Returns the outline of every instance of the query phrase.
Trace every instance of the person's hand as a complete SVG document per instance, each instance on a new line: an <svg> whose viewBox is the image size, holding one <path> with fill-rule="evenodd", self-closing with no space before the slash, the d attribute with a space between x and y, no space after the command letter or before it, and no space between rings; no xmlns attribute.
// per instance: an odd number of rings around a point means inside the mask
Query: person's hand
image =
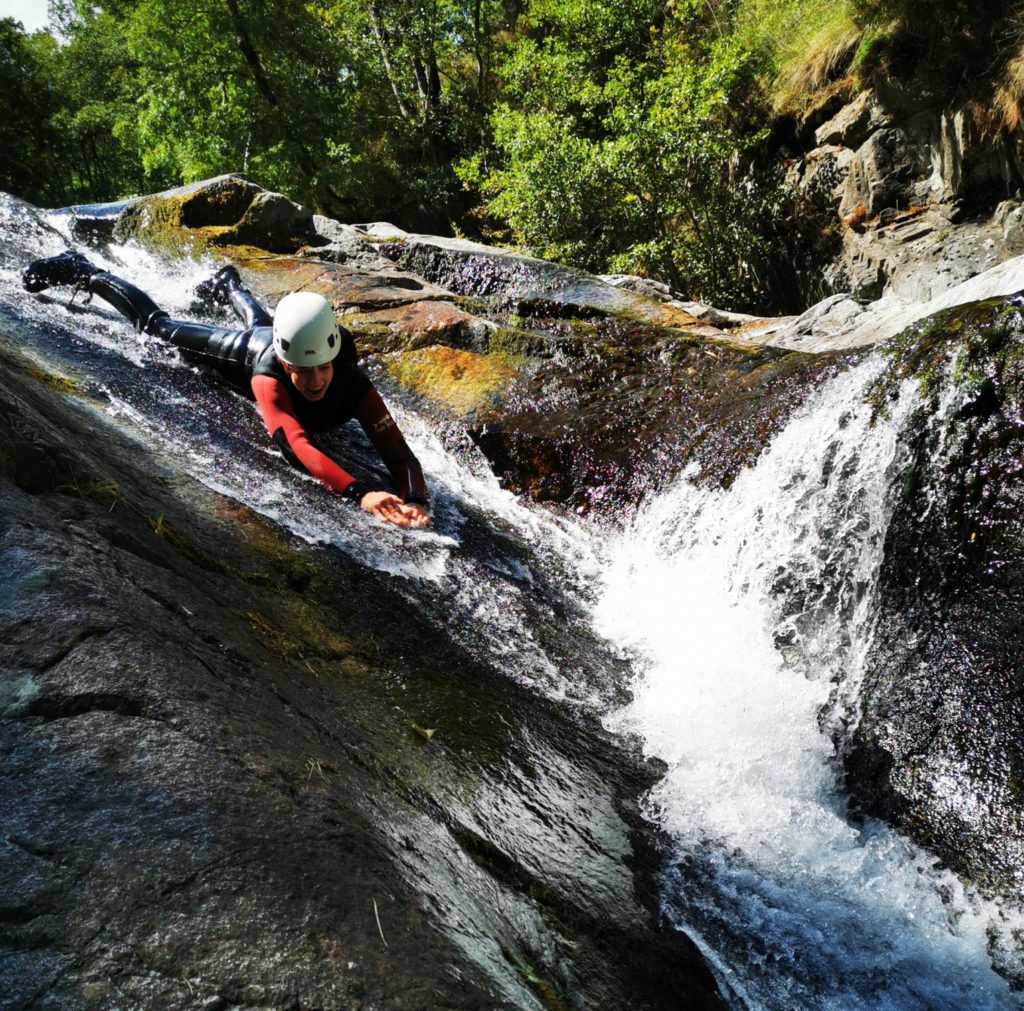
<svg viewBox="0 0 1024 1011"><path fill-rule="evenodd" d="M409 526L415 529L426 527L431 522L431 516L425 506L417 503L404 503L402 508L409 521Z"/></svg>
<svg viewBox="0 0 1024 1011"><path fill-rule="evenodd" d="M388 492L376 491L365 494L360 501L361 507L368 512L385 522L400 526L408 526L412 525L408 510L415 507L408 506L397 496Z"/></svg>

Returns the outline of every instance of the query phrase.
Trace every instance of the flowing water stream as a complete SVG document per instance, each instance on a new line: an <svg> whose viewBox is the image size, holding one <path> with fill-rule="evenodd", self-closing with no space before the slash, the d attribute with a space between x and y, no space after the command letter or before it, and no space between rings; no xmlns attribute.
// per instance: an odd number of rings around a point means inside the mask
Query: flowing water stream
<svg viewBox="0 0 1024 1011"><path fill-rule="evenodd" d="M675 842L675 854L663 877L665 913L698 941L738 1008L993 1011L1024 1006L993 966L993 956L1024 923L1012 910L977 898L930 856L879 823L849 816L834 745L846 734L875 616L875 586L889 515L889 485L902 466L901 414L872 427L862 390L880 366L873 359L832 381L728 491L701 490L689 473L610 529L524 503L502 490L473 448L445 445L419 417L385 390L401 426L424 466L434 496L436 523L427 533L385 529L288 467L271 448L252 403L229 392L98 304L82 311L63 292L48 298L27 297L17 278L26 259L61 251L63 224L10 201L0 204L0 317L43 361L75 373L108 413L129 421L145 443L212 488L280 523L304 540L327 544L386 574L452 638L540 693L594 711L665 764L665 776L644 804ZM141 285L173 314L192 315L191 290L211 265L180 262L170 268L135 248L121 246L93 259ZM360 432L344 432L334 448L366 470L375 460ZM596 629L608 645L585 648Z"/></svg>

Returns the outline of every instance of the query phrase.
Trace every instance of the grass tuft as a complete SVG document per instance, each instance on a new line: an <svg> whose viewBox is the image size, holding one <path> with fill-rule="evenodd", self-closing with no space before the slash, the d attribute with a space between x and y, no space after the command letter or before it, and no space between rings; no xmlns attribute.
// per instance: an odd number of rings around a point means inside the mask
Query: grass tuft
<svg viewBox="0 0 1024 1011"><path fill-rule="evenodd" d="M742 44L748 51L762 54L762 66L772 105L776 112L801 114L820 103L823 93L832 94L836 90L853 86L849 71L857 55L865 32L857 22L851 0L744 0L738 8L735 31Z"/></svg>
<svg viewBox="0 0 1024 1011"><path fill-rule="evenodd" d="M1017 52L1008 61L1002 76L995 90L994 105L998 119L997 125L1008 131L1015 131L1024 117L1024 38L1018 42Z"/></svg>
<svg viewBox="0 0 1024 1011"><path fill-rule="evenodd" d="M852 89L853 83L849 70L859 50L864 33L853 21L849 12L842 3L829 5L830 10L818 12L818 17L797 27L797 31L781 41L778 66L773 91L773 104L777 112L804 112L818 103L822 91L831 94L838 88Z"/></svg>

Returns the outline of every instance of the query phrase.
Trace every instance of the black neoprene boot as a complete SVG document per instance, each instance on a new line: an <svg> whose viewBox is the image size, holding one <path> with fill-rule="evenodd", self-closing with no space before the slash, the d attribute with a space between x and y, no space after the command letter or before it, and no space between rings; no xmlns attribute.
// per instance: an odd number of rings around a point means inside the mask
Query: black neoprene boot
<svg viewBox="0 0 1024 1011"><path fill-rule="evenodd" d="M228 264L221 268L210 278L198 284L195 289L197 297L221 305L228 305L230 298L230 294L233 287L242 287L240 275L234 265Z"/></svg>
<svg viewBox="0 0 1024 1011"><path fill-rule="evenodd" d="M100 268L92 264L80 253L70 250L55 256L34 261L23 271L22 280L24 288L30 292L39 292L56 285L65 285L84 286L92 276L100 272Z"/></svg>

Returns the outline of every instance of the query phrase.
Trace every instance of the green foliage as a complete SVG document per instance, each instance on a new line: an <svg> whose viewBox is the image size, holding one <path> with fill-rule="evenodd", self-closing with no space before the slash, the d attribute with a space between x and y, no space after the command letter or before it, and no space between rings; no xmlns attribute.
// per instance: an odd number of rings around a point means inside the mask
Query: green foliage
<svg viewBox="0 0 1024 1011"><path fill-rule="evenodd" d="M26 36L19 22L7 17L0 21L0 145L5 153L0 165L0 188L18 194L35 203L47 203L53 193L46 175L39 172L39 165L48 158L56 139L48 123L59 101L50 85L47 71L57 45L46 35Z"/></svg>
<svg viewBox="0 0 1024 1011"><path fill-rule="evenodd" d="M2 107L0 137L5 153L4 166L0 171L0 187L44 206L108 198L139 191L148 182L162 183L163 179L145 179L137 152L135 131L130 126L135 107L125 96L128 55L118 25L104 14L92 14L68 42L62 45L44 31L27 35L11 20L0 22L0 100Z"/></svg>
<svg viewBox="0 0 1024 1011"><path fill-rule="evenodd" d="M667 19L654 7L642 11L648 19L642 30L623 31L620 1L582 3L577 1L544 7L536 22L546 29L538 39L528 35L513 43L503 70L505 100L491 116L495 154L489 162L479 155L460 164L461 178L482 190L488 215L509 225L513 240L540 255L592 270L614 269L640 272L668 279L694 297L731 302L750 298L749 264L761 244L756 225L764 197L736 178L730 160L738 148L756 141L759 132L737 120L733 102L750 82L751 56L729 38L699 38L692 29L705 10L700 3L679 3Z"/></svg>

